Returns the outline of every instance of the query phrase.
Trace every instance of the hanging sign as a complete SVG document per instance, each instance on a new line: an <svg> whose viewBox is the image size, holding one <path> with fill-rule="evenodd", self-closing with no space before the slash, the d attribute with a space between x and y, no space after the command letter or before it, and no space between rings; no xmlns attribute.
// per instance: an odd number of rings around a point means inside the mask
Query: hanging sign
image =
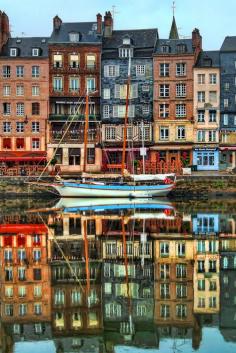
<svg viewBox="0 0 236 353"><path fill-rule="evenodd" d="M143 147L141 148L140 149L140 155L142 156L146 156L147 154L147 148Z"/></svg>

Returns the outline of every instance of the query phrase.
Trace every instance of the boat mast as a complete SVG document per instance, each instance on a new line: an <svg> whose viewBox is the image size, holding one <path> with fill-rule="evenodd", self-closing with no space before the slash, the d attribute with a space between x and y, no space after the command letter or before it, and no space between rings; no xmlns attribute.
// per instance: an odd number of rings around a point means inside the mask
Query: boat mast
<svg viewBox="0 0 236 353"><path fill-rule="evenodd" d="M127 86L126 103L125 115L124 126L123 142L122 157L122 167L121 169L122 177L124 177L125 167L126 148L127 132L128 115L129 101L130 84L131 80L131 56L129 55L128 74Z"/></svg>
<svg viewBox="0 0 236 353"><path fill-rule="evenodd" d="M84 157L83 166L83 170L84 174L86 172L87 160L87 150L88 138L89 120L89 96L88 89L87 87L86 96L86 101L85 114L85 118L84 135Z"/></svg>
<svg viewBox="0 0 236 353"><path fill-rule="evenodd" d="M83 228L84 246L85 260L86 278L86 286L87 294L89 297L90 287L90 278L89 261L89 254L88 247L87 230L87 220L85 219L86 220L82 220L83 224Z"/></svg>

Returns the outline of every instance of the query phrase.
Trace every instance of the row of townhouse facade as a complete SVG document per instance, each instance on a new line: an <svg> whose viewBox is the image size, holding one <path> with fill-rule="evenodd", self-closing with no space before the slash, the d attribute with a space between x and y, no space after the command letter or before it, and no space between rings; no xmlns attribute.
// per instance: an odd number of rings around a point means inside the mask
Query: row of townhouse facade
<svg viewBox="0 0 236 353"><path fill-rule="evenodd" d="M131 57L131 83L129 101L127 136L126 165L128 169L134 166L141 171L143 167L142 159L144 155L146 172L159 172L170 170L180 171L182 167L194 165L200 170L216 170L236 167L236 37L226 37L220 51L203 51L202 46L202 38L198 29L193 30L191 39L180 39L174 16L168 39L159 39L158 29L126 30L114 30L112 14L108 11L103 18L99 13L95 22L64 23L57 15L53 20L53 30L50 37L11 38L10 33L8 16L0 11L0 117L0 151L1 175L11 170L12 175L21 172L25 165L35 172L41 171L47 160L52 159L54 165L58 165L63 173L81 172L85 163L89 171L95 172L113 170L119 170L121 165L129 57ZM86 95L89 91L89 130L85 132L85 123ZM84 132L88 137L88 149L86 155L84 149Z"/></svg>

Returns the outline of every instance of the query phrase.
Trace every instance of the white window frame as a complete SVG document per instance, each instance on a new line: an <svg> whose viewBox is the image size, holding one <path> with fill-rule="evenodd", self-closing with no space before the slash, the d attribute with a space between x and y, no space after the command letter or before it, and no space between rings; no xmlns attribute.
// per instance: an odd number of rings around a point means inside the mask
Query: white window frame
<svg viewBox="0 0 236 353"><path fill-rule="evenodd" d="M4 85L3 88L3 96L10 96L11 94L11 86L9 85Z"/></svg>
<svg viewBox="0 0 236 353"><path fill-rule="evenodd" d="M35 57L39 56L39 48L32 48L32 56Z"/></svg>
<svg viewBox="0 0 236 353"><path fill-rule="evenodd" d="M19 133L23 133L24 131L24 122L16 122L16 132Z"/></svg>
<svg viewBox="0 0 236 353"><path fill-rule="evenodd" d="M108 105L103 105L103 118L109 118L110 116L110 106Z"/></svg>
<svg viewBox="0 0 236 353"><path fill-rule="evenodd" d="M18 49L16 48L10 48L10 56L12 57L16 57L17 55Z"/></svg>
<svg viewBox="0 0 236 353"><path fill-rule="evenodd" d="M136 65L136 76L145 76L146 70L146 66L144 65Z"/></svg>
<svg viewBox="0 0 236 353"><path fill-rule="evenodd" d="M119 65L104 65L104 77L118 77L120 75L119 70L120 72L120 68Z"/></svg>
<svg viewBox="0 0 236 353"><path fill-rule="evenodd" d="M186 104L176 104L176 117L179 118L185 118L186 116Z"/></svg>
<svg viewBox="0 0 236 353"><path fill-rule="evenodd" d="M186 76L186 73L187 67L186 63L176 63L176 76Z"/></svg>
<svg viewBox="0 0 236 353"><path fill-rule="evenodd" d="M104 88L103 91L103 99L110 99L111 96L110 91L111 91L110 88Z"/></svg>
<svg viewBox="0 0 236 353"><path fill-rule="evenodd" d="M40 94L40 86L38 85L32 85L32 96L39 96Z"/></svg>
<svg viewBox="0 0 236 353"><path fill-rule="evenodd" d="M25 107L24 103L16 103L16 115L19 116L24 116L25 114Z"/></svg>
<svg viewBox="0 0 236 353"><path fill-rule="evenodd" d="M167 141L169 140L169 127L167 126L160 126L160 133L159 137L162 142L164 140Z"/></svg>
<svg viewBox="0 0 236 353"><path fill-rule="evenodd" d="M186 97L186 84L184 83L177 83L176 86L176 96L177 98L182 97Z"/></svg>
<svg viewBox="0 0 236 353"><path fill-rule="evenodd" d="M20 84L16 86L16 96L24 96L24 85L22 84Z"/></svg>
<svg viewBox="0 0 236 353"><path fill-rule="evenodd" d="M224 114L223 117L223 125L227 126L229 123L229 115L228 114Z"/></svg>
<svg viewBox="0 0 236 353"><path fill-rule="evenodd" d="M160 84L159 87L159 97L162 98L168 98L170 94L170 85L168 84Z"/></svg>
<svg viewBox="0 0 236 353"><path fill-rule="evenodd" d="M169 77L170 65L169 63L160 63L159 69L160 71L160 77Z"/></svg>
<svg viewBox="0 0 236 353"><path fill-rule="evenodd" d="M162 118L168 118L169 116L169 104L165 103L160 103L159 106L159 117Z"/></svg>
<svg viewBox="0 0 236 353"><path fill-rule="evenodd" d="M177 126L176 130L177 136L176 135L177 140L185 140L186 138L186 130L185 126L180 125L182 126Z"/></svg>
<svg viewBox="0 0 236 353"><path fill-rule="evenodd" d="M209 76L209 82L212 86L213 85L217 84L217 74L215 73L210 73Z"/></svg>

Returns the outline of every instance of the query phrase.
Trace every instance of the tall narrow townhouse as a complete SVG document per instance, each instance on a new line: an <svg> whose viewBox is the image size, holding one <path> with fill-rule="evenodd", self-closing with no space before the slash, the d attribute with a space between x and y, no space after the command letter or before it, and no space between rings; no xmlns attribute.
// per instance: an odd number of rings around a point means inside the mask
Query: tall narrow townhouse
<svg viewBox="0 0 236 353"><path fill-rule="evenodd" d="M193 160L193 164L197 166L197 170L219 170L219 138L220 116L220 62L219 51L205 51L200 53L198 60L194 68L194 137Z"/></svg>
<svg viewBox="0 0 236 353"><path fill-rule="evenodd" d="M221 130L220 151L221 149L220 158L220 168L225 169L228 167L234 168L236 165L236 36L232 37L226 37L224 41L220 50L221 79L221 122L220 126Z"/></svg>
<svg viewBox="0 0 236 353"><path fill-rule="evenodd" d="M168 170L178 171L183 166L192 164L193 126L194 121L193 116L193 67L197 59L202 46L202 39L198 29L193 30L191 39L180 39L174 17L170 34L168 39L162 39L158 40L153 59L154 71L154 138L155 146L152 148L153 152L152 160L158 165L162 164Z"/></svg>
<svg viewBox="0 0 236 353"><path fill-rule="evenodd" d="M7 15L0 13L0 68L1 72L0 89L0 117L1 121L0 126L0 152L1 174L14 175L19 174L22 168L29 174L37 171L45 163L46 157L46 127L48 116L48 53L47 46L48 39L43 37L33 37L11 38L9 34L9 21Z"/></svg>
<svg viewBox="0 0 236 353"><path fill-rule="evenodd" d="M53 18L53 31L49 41L50 105L50 109L48 135L48 158L53 158L53 163L59 165L62 173L81 172L86 164L86 171L99 171L101 166L101 148L99 147L100 135L100 126L99 122L100 108L100 64L102 39L102 17L98 13L97 21L87 22L65 23L57 16ZM89 95L89 129L85 132L85 120L86 98L87 91ZM84 162L84 133L87 134L88 141L87 160Z"/></svg>
<svg viewBox="0 0 236 353"><path fill-rule="evenodd" d="M126 106L127 86L129 58L131 56L131 84L128 115L127 142L126 157L126 167L132 170L131 161L133 158L135 167L141 166L142 152L143 152L147 161L149 157L149 148L152 143L152 123L153 109L152 105L153 93L153 67L152 56L158 35L157 29L127 30L113 30L113 20L110 12L107 12L104 18L104 31L102 61L102 78L101 82L102 88L101 108L102 118L103 166L104 170L118 170L121 168L124 122ZM143 145L144 149L140 150Z"/></svg>

